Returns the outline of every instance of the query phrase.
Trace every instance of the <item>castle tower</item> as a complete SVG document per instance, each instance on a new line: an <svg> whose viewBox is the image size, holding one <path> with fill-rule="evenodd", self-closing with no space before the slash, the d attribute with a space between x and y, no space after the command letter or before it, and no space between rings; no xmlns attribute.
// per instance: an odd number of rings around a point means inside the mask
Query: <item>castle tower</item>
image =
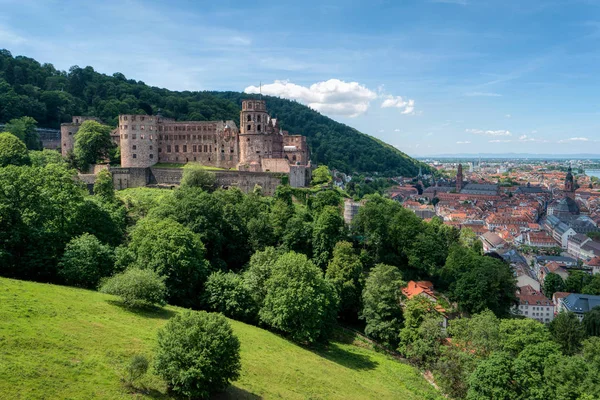
<svg viewBox="0 0 600 400"><path fill-rule="evenodd" d="M152 166L158 162L158 128L159 118L155 116L139 115L119 115L119 131L121 155L121 167L133 167L144 168Z"/></svg>
<svg viewBox="0 0 600 400"><path fill-rule="evenodd" d="M240 113L240 165L247 164L260 164L262 158L271 158L273 154L273 139L266 136L274 132L274 127L266 110L266 104L264 100L242 100L242 110Z"/></svg>
<svg viewBox="0 0 600 400"><path fill-rule="evenodd" d="M459 164L458 167L456 178L456 192L458 193L462 190L463 186L463 179L462 164Z"/></svg>
<svg viewBox="0 0 600 400"><path fill-rule="evenodd" d="M92 120L100 122L97 118L93 117L85 116L72 116L72 123L61 123L61 150L62 156L66 156L68 152L74 150L75 135L85 121Z"/></svg>

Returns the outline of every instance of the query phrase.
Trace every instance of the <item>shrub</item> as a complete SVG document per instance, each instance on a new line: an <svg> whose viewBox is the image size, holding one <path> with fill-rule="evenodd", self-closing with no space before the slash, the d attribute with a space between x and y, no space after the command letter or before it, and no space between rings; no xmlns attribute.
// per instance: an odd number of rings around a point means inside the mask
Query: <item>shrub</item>
<svg viewBox="0 0 600 400"><path fill-rule="evenodd" d="M181 187L199 187L206 191L213 191L216 186L216 175L212 172L208 171L204 168L200 166L191 164L185 166L181 182Z"/></svg>
<svg viewBox="0 0 600 400"><path fill-rule="evenodd" d="M149 362L147 358L142 355L134 355L127 364L125 368L125 373L123 378L127 385L132 386L138 380L145 375L147 371L149 366Z"/></svg>
<svg viewBox="0 0 600 400"><path fill-rule="evenodd" d="M169 388L178 394L194 398L207 398L210 394L223 390L228 386L230 381L238 378L241 367L239 352L240 344L238 339L233 333L231 327L225 317L221 314L202 312L186 311L170 319L167 323L158 333L158 343L156 352L154 369L158 375L165 379Z"/></svg>
<svg viewBox="0 0 600 400"><path fill-rule="evenodd" d="M165 282L165 278L160 276L152 270L143 270L135 268L131 268L104 281L100 290L103 293L119 296L125 305L132 308L156 305L166 305L165 299L167 292Z"/></svg>
<svg viewBox="0 0 600 400"><path fill-rule="evenodd" d="M249 289L244 283L242 276L231 272L226 273L219 271L210 275L206 283L205 290L205 303L213 311L220 312L229 317L235 319L250 322L255 321L258 310L256 303L252 297Z"/></svg>
<svg viewBox="0 0 600 400"><path fill-rule="evenodd" d="M88 233L85 233L80 236L73 238L67 245L59 266L59 273L67 284L77 286L88 288L96 288L101 278L112 275L114 264L114 252L110 246L102 244L95 236Z"/></svg>

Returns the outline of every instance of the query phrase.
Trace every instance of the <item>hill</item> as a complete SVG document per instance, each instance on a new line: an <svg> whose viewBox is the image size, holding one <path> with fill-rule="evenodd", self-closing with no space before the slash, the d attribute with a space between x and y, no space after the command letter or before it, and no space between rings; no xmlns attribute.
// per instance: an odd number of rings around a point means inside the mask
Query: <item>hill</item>
<svg viewBox="0 0 600 400"><path fill-rule="evenodd" d="M169 399L164 384L153 374L148 375L141 381L145 388L131 394L120 382L120 367L134 354L140 353L151 356L157 331L167 320L182 309L167 306L163 311L134 313L123 308L110 296L86 290L0 278L0 358L0 399L45 399L58 398L81 399L100 398L104 399L139 398ZM365 343L358 341L353 345L352 338L331 343L327 347L311 350L300 347L270 332L235 321L230 321L241 342L242 373L240 379L218 398L253 399L261 398L312 399L436 399L441 397L420 375L417 370L374 351Z"/></svg>
<svg viewBox="0 0 600 400"><path fill-rule="evenodd" d="M144 82L127 79L121 72L110 76L98 73L90 66L83 68L74 65L68 72L56 70L51 64L41 64L36 60L21 56L13 57L8 50L0 50L0 124L25 115L35 118L41 127L58 128L61 122L70 121L72 115L89 115L98 117L107 123L116 126L118 114L146 113L151 114L161 111L164 116L182 120L239 120L241 99L253 96L237 92L179 92L148 86ZM313 161L346 172L376 173L388 176L416 176L420 164L425 172L429 170L428 166L417 161L390 145L322 115L312 109L293 101L265 96L270 113L279 118L283 129L307 136Z"/></svg>

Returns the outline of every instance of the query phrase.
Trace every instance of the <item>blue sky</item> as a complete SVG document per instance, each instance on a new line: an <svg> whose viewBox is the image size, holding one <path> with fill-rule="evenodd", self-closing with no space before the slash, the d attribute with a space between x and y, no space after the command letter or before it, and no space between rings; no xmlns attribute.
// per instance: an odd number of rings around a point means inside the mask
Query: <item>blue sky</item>
<svg viewBox="0 0 600 400"><path fill-rule="evenodd" d="M0 48L66 69L73 65L90 66L103 73L122 72L128 77L173 90L218 90L255 91L261 81L264 93L296 99L333 118L379 138L412 155L495 152L566 153L600 153L600 0L382 0L226 1L66 1L0 0Z"/></svg>

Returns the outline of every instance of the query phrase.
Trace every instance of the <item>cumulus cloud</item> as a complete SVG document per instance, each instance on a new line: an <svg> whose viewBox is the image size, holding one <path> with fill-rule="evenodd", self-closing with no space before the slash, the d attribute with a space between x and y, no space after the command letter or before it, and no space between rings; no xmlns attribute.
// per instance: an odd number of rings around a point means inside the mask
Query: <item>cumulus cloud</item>
<svg viewBox="0 0 600 400"><path fill-rule="evenodd" d="M456 144L469 144L472 142L468 141L457 141Z"/></svg>
<svg viewBox="0 0 600 400"><path fill-rule="evenodd" d="M507 130L491 130L471 129L464 130L468 133L476 134L476 135L497 136L512 136L511 132Z"/></svg>
<svg viewBox="0 0 600 400"><path fill-rule="evenodd" d="M508 143L513 141L511 140L506 140L496 139L494 140L490 140L489 143Z"/></svg>
<svg viewBox="0 0 600 400"><path fill-rule="evenodd" d="M380 108L398 108L402 110L401 113L404 114L413 114L414 112L415 104L414 100L410 99L405 100L400 96L394 96L388 95L382 103Z"/></svg>
<svg viewBox="0 0 600 400"><path fill-rule="evenodd" d="M262 86L262 93L268 95L276 96L296 100L305 104L311 108L324 114L341 115L355 117L366 112L369 107L371 101L378 97L377 93L356 82L346 82L336 79L329 79L331 80L315 83L308 87L295 84L288 81L277 80L271 84L267 84ZM259 93L261 88L256 86L250 86L243 90L247 93Z"/></svg>
<svg viewBox="0 0 600 400"><path fill-rule="evenodd" d="M585 137L573 137L568 139L559 140L558 143L579 142L585 142L589 141L589 139Z"/></svg>

